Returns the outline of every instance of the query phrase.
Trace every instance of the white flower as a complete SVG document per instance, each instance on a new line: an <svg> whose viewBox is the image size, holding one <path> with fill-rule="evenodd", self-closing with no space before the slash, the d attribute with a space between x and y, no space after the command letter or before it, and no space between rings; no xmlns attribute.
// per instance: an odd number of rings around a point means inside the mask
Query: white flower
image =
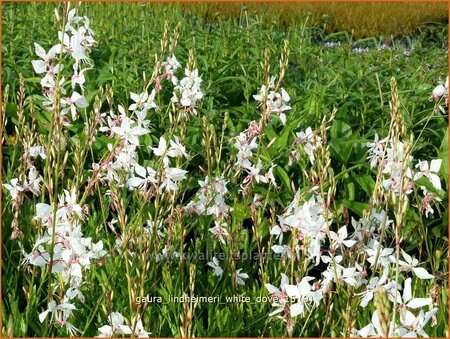
<svg viewBox="0 0 450 339"><path fill-rule="evenodd" d="M180 157L182 156L186 158L187 159L189 158L188 154L187 154L184 146L180 144L180 141L178 136L174 136L174 140L170 140L170 144L171 146L168 151L167 154L168 156L173 157Z"/></svg>
<svg viewBox="0 0 450 339"><path fill-rule="evenodd" d="M238 150L237 158L237 162L234 164L244 168L251 168L251 163L249 159L253 154L252 150L258 147L256 140L258 139L256 137L249 141L245 133L240 133L238 137L236 137L236 141L234 145Z"/></svg>
<svg viewBox="0 0 450 339"><path fill-rule="evenodd" d="M448 89L445 86L441 85L437 85L433 90L432 95L435 100L439 100L440 98L448 93Z"/></svg>
<svg viewBox="0 0 450 339"><path fill-rule="evenodd" d="M139 146L139 141L138 137L145 134L149 133L149 130L145 128L139 126L135 126L135 122L129 118L123 115L120 127L115 126L110 129L129 145Z"/></svg>
<svg viewBox="0 0 450 339"><path fill-rule="evenodd" d="M152 148L154 154L159 157L163 157L163 162L164 166L168 166L169 162L168 157L177 157L184 156L186 159L190 157L186 152L185 148L180 142L179 138L176 136L174 136L174 140L170 140L170 147L168 147L167 142L164 136L161 136L159 141L158 148Z"/></svg>
<svg viewBox="0 0 450 339"><path fill-rule="evenodd" d="M412 184L408 181L413 179L412 170L408 167L413 158L412 156L406 156L406 144L402 142L394 142L394 140L389 140L390 147L386 148L386 157L381 160L381 167L384 178L382 184L385 190L394 192L398 196L403 190L407 194L412 193ZM408 184L405 189L405 180Z"/></svg>
<svg viewBox="0 0 450 339"><path fill-rule="evenodd" d="M212 262L208 262L207 265L214 269L214 275L219 277L220 278L221 278L223 273L223 269L219 266L219 263L216 257L213 257Z"/></svg>
<svg viewBox="0 0 450 339"><path fill-rule="evenodd" d="M415 267L420 263L417 259L412 257L403 250L401 249L402 256L404 260L399 260L399 265L403 271L411 271L420 279L430 279L434 278L434 276L428 273L424 268L420 267ZM396 263L396 259L393 255L389 257L391 261L391 262Z"/></svg>
<svg viewBox="0 0 450 339"><path fill-rule="evenodd" d="M404 283L404 287L403 294L399 301L400 307L400 313L402 318L405 318L405 314L406 308L407 307L415 309L430 305L432 304L432 298L412 298L412 290L411 286L412 280L411 278L407 278Z"/></svg>
<svg viewBox="0 0 450 339"><path fill-rule="evenodd" d="M375 168L378 163L383 159L384 151L384 146L388 140L388 137L385 138L379 141L379 137L377 133L375 133L374 143L367 142L365 146L369 148L368 154L369 152L369 156L366 158L371 160L370 161L370 168Z"/></svg>
<svg viewBox="0 0 450 339"><path fill-rule="evenodd" d="M92 259L99 259L104 256L105 256L107 252L103 249L103 241L101 240L96 243L92 244L91 250L88 254L89 258Z"/></svg>
<svg viewBox="0 0 450 339"><path fill-rule="evenodd" d="M351 267L347 268L339 269L339 279L351 286L357 286L359 283L358 274L356 271L356 267Z"/></svg>
<svg viewBox="0 0 450 339"><path fill-rule="evenodd" d="M149 183L154 184L158 183L156 178L157 174L155 170L153 168L149 167L143 168L145 167L138 165L140 164L135 164L134 166L134 170L137 175L136 177L130 177L127 181L127 187L130 189L137 187L142 191L146 190Z"/></svg>
<svg viewBox="0 0 450 339"><path fill-rule="evenodd" d="M119 114L115 114L114 111L110 110L108 115L107 117L107 113L102 113L100 114L101 120L101 127L98 129L102 132L111 132L111 137L114 133L111 129L114 127L120 127L121 124L123 119L127 118L127 117L124 106L118 105L118 108ZM107 123L107 126L104 124ZM105 122L105 118L106 116L106 120Z"/></svg>
<svg viewBox="0 0 450 339"><path fill-rule="evenodd" d="M272 316L279 313L283 311L287 302L287 294L285 293L285 289L288 284L289 284L289 280L287 276L285 274L281 273L281 279L280 288L278 288L268 283L265 284L266 289L270 292L268 293L275 298L272 304L272 306L277 308L268 315Z"/></svg>
<svg viewBox="0 0 450 339"><path fill-rule="evenodd" d="M110 325L105 325L98 329L101 333L96 337L111 337L115 335L128 335L132 333L132 329L128 325L124 325L124 317L118 312L112 312L108 318Z"/></svg>
<svg viewBox="0 0 450 339"><path fill-rule="evenodd" d="M173 85L177 85L178 84L178 80L174 73L181 65L176 58L172 53L172 56L167 58L167 60L161 64L165 67L165 74L168 78L173 84Z"/></svg>
<svg viewBox="0 0 450 339"><path fill-rule="evenodd" d="M290 247L286 245L273 245L271 248L274 253L279 254L283 257L293 258L292 257L292 251Z"/></svg>
<svg viewBox="0 0 450 339"><path fill-rule="evenodd" d="M48 309L44 312L40 313L38 317L40 322L42 323L50 312L51 316L51 321L57 321L61 325L65 325L70 331L74 332L79 331L71 325L73 324L67 323L67 319L72 315L72 312L77 309L73 304L64 302L64 298L61 303L57 306L55 301L51 301L48 305Z"/></svg>
<svg viewBox="0 0 450 339"><path fill-rule="evenodd" d="M202 81L197 69L191 71L187 69L185 71L185 76L175 88L174 94L172 98L172 102L178 103L183 107L192 109L195 114L195 108L197 101L203 98L203 94L200 88L200 85Z"/></svg>
<svg viewBox="0 0 450 339"><path fill-rule="evenodd" d="M403 317L400 317L400 321L404 327L397 328L397 335L404 337L417 337L418 335L422 337L429 337L427 333L423 330L425 326L433 316L437 313L438 309L434 308L429 311L425 313L423 310L420 310L419 315L415 316L413 313L407 310L406 311Z"/></svg>
<svg viewBox="0 0 450 339"><path fill-rule="evenodd" d="M122 182L117 172L117 171L122 170L128 173L131 171L132 167L137 164L136 160L137 154L136 149L137 145L129 144L120 149L119 153L114 155L114 162L109 162L103 165L103 167L107 173L107 180L116 180L122 186Z"/></svg>
<svg viewBox="0 0 450 339"><path fill-rule="evenodd" d="M381 244L376 240L371 240L367 247L366 246L365 250L368 255L369 256L367 260L371 265L372 267L375 263L376 259L377 259L377 263L378 265L382 265L384 267L388 266L390 262L389 260L389 256L394 252L393 248L383 248ZM378 258L377 256L378 253Z"/></svg>
<svg viewBox="0 0 450 339"><path fill-rule="evenodd" d="M71 85L72 89L74 89L76 84L78 84L82 90L85 87L83 86L86 80L84 74L84 72L92 68L86 68L79 71L77 65L75 64L74 63L73 68L74 72L71 77Z"/></svg>
<svg viewBox="0 0 450 339"><path fill-rule="evenodd" d="M61 110L61 115L65 115L70 111L72 116L72 120L76 120L77 116L78 116L77 112L77 108L85 108L89 106L89 105L85 97L80 95L78 92L74 91L71 96L70 98L65 98L61 99L61 106L63 107L67 107Z"/></svg>
<svg viewBox="0 0 450 339"><path fill-rule="evenodd" d="M449 77L447 76L446 80L445 85L439 85L433 89L432 95L433 99L437 102L438 101L443 97L445 98L445 102L448 103L448 89Z"/></svg>
<svg viewBox="0 0 450 339"><path fill-rule="evenodd" d="M38 146L33 146L29 148L28 152L30 157L33 158L37 158L39 155L42 159L46 159L46 155L44 147L40 146L42 145L36 145Z"/></svg>
<svg viewBox="0 0 450 339"><path fill-rule="evenodd" d="M44 312L40 313L38 317L40 322L43 323L43 322L49 313L51 313L51 318L52 320L56 311L56 306L57 308L56 302L52 300L49 304L48 302L48 308Z"/></svg>
<svg viewBox="0 0 450 339"><path fill-rule="evenodd" d="M74 8L68 12L67 17L67 21L65 27L65 31L69 31L74 28L72 26L72 25L77 24L81 21L82 18L76 15L76 8Z"/></svg>
<svg viewBox="0 0 450 339"><path fill-rule="evenodd" d="M281 244L283 239L283 233L288 231L288 229L287 227L281 228L280 226L276 225L270 229L270 234L273 235L279 240L279 244ZM279 216L278 216L279 218L281 217Z"/></svg>
<svg viewBox="0 0 450 339"><path fill-rule="evenodd" d="M21 191L22 193L23 189L19 184L19 180L16 178L15 178L10 181L10 184L3 184L3 188L4 187L8 190L11 197L12 201L15 201L18 197Z"/></svg>
<svg viewBox="0 0 450 339"><path fill-rule="evenodd" d="M228 215L229 211L233 210L225 203L224 196L219 193L217 193L212 201L209 201L210 205L206 208L206 215L213 215L217 218L223 217Z"/></svg>
<svg viewBox="0 0 450 339"><path fill-rule="evenodd" d="M277 186L275 178L273 173L273 169L274 169L276 165L272 164L270 168L265 174L265 180L267 180L262 182L267 182L272 184L276 189L277 187Z"/></svg>
<svg viewBox="0 0 450 339"><path fill-rule="evenodd" d="M43 224L49 225L51 224L52 212L52 207L49 205L45 203L37 203L36 206L36 216L33 218L36 220L41 220Z"/></svg>
<svg viewBox="0 0 450 339"><path fill-rule="evenodd" d="M143 326L142 320L141 319L139 315L137 317L133 318L131 323L134 324L134 329L133 333L135 337L142 338L148 338L151 333L146 331Z"/></svg>
<svg viewBox="0 0 450 339"><path fill-rule="evenodd" d="M431 206L431 202L435 201L440 202L442 201L439 197L432 193L427 190L425 186L420 186L423 192L424 197L423 198L419 207L423 213L424 211L427 218L429 213L433 214L434 212L433 208Z"/></svg>
<svg viewBox="0 0 450 339"><path fill-rule="evenodd" d="M286 116L284 111L292 109L288 104L290 100L290 97L287 92L283 89L281 89L281 94L274 91L271 91L267 97L267 101L266 103L268 111L275 113L279 116L282 123L284 126L286 123Z"/></svg>
<svg viewBox="0 0 450 339"><path fill-rule="evenodd" d="M30 168L30 169L27 186L26 186L34 195L39 196L40 193L41 183L43 179L42 178L38 173L35 167L34 166Z"/></svg>
<svg viewBox="0 0 450 339"><path fill-rule="evenodd" d="M215 224L216 225L208 230L215 236L224 244L225 244L225 238L229 236L229 234L225 228L226 224L220 224L216 219Z"/></svg>
<svg viewBox="0 0 450 339"><path fill-rule="evenodd" d="M44 243L48 243L51 239L52 238L47 236L41 238L37 240L35 245L30 253L25 253L27 252L23 251L24 257L23 261L22 259L22 264L25 265L28 263L34 266L42 266L47 265L50 261L50 255L45 249L42 245Z"/></svg>
<svg viewBox="0 0 450 339"><path fill-rule="evenodd" d="M33 60L32 63L34 69L37 74L39 74L46 73L53 59L60 53L61 49L61 45L59 44L56 45L51 48L47 54L44 49L38 43L34 43L36 56L40 56L41 60Z"/></svg>
<svg viewBox="0 0 450 339"><path fill-rule="evenodd" d="M216 179L209 184L209 178L207 175L204 181L200 180L198 181L200 188L196 195L195 200L191 201L183 208L190 213L195 213L199 215L205 214L208 215L214 215L216 220L226 215L227 216L231 208L225 204L225 196L228 192L226 185L228 181L222 177Z"/></svg>
<svg viewBox="0 0 450 339"><path fill-rule="evenodd" d="M134 103L129 106L129 110L132 111L141 110L146 113L149 109L156 108L157 108L157 106L154 101L154 100L156 93L154 88L150 94L146 91L142 93L138 94L130 92L130 96Z"/></svg>
<svg viewBox="0 0 450 339"><path fill-rule="evenodd" d="M292 109L288 104L290 100L290 97L286 91L281 87L281 93L272 90L268 93L267 85L262 85L258 95L252 95L255 100L265 105L268 113L274 113L278 115L283 125L285 125L286 121L286 116L284 111ZM270 83L269 88L274 87L274 79L272 76Z"/></svg>
<svg viewBox="0 0 450 339"><path fill-rule="evenodd" d="M57 306L58 310L60 310L62 314L63 323L68 319L74 310L76 310L76 308L73 304L65 302L64 303L64 298L62 303L61 303Z"/></svg>
<svg viewBox="0 0 450 339"><path fill-rule="evenodd" d="M357 242L354 240L345 240L347 237L347 228L345 225L339 229L337 233L330 231L330 236L332 241L332 245L333 249L337 249L339 247L343 244L348 248L350 248Z"/></svg>
<svg viewBox="0 0 450 339"><path fill-rule="evenodd" d="M375 311L372 316L371 323L366 326L357 332L358 336L365 338L366 337L390 337L390 335L383 330L379 317L378 310L375 310Z"/></svg>
<svg viewBox="0 0 450 339"><path fill-rule="evenodd" d="M265 102L267 95L267 89L266 85L263 84L260 89L259 94L253 95L253 98L257 101L262 103Z"/></svg>
<svg viewBox="0 0 450 339"><path fill-rule="evenodd" d="M285 286L289 284L289 280L287 276L283 273L281 273L282 278L281 279L280 289L268 283L265 284L266 289L268 290L271 295L273 294L275 295L280 293L281 292L285 292Z"/></svg>
<svg viewBox="0 0 450 339"><path fill-rule="evenodd" d="M152 235L153 235L155 228L155 222L151 220L147 220L147 225L148 226L144 227L144 231ZM164 238L165 236L164 232L163 231L163 226L161 221L160 221L156 223L156 233L159 238Z"/></svg>
<svg viewBox="0 0 450 339"><path fill-rule="evenodd" d="M325 227L327 223L323 215L323 205L320 201L316 201L316 196L313 195L308 201L299 206L294 209L293 213L288 213L284 220L285 225L294 228L300 229L304 236L308 236L314 238L324 239L326 235ZM320 198L317 196L318 200Z"/></svg>
<svg viewBox="0 0 450 339"><path fill-rule="evenodd" d="M286 294L294 300L298 301L290 306L290 313L291 317L295 317L302 314L304 311L306 306L310 304L318 305L322 297L321 293L313 290L309 282L315 279L312 277L306 276L296 285L285 285Z"/></svg>
<svg viewBox="0 0 450 339"><path fill-rule="evenodd" d="M165 167L164 170L164 178L159 188L159 189L161 193L164 188L166 192L174 191L178 191L178 187L177 183L182 180L186 179L186 175L188 171L177 168Z"/></svg>
<svg viewBox="0 0 450 339"><path fill-rule="evenodd" d="M55 65L51 64L48 71L45 76L41 79L40 83L42 87L47 88L49 89L47 93L43 94L48 98L48 101L45 101L43 105L48 106L54 104L54 91L57 85L55 81L55 76L63 67L59 65L53 66ZM66 93L65 89L61 86L65 83L65 78L61 77L58 87L63 95L64 94Z"/></svg>
<svg viewBox="0 0 450 339"><path fill-rule="evenodd" d="M361 308L362 307L366 307L371 300L372 300L374 296L374 292L377 290L382 291L384 291L383 285L386 283L388 277L389 271L389 270L386 266L383 271L383 273L381 277L372 277L366 287L365 291L361 293L363 297L360 303Z"/></svg>
<svg viewBox="0 0 450 339"><path fill-rule="evenodd" d="M76 193L76 188L73 186L70 192L64 189L64 195L60 195L59 202L60 207L57 212L57 216L61 218L66 219L74 215L78 215L78 218L83 219L84 217L83 211L81 206L75 201L77 200Z"/></svg>
<svg viewBox="0 0 450 339"><path fill-rule="evenodd" d="M133 112L134 113L137 119L137 125L138 127L142 127L146 129L148 129L150 125L150 120L146 120L147 114L148 113L144 110L141 111L137 110Z"/></svg>
<svg viewBox="0 0 450 339"><path fill-rule="evenodd" d="M247 273L240 273L242 269L238 269L236 272L236 279L237 283L241 285L245 285L245 283L244 279L248 279L249 277Z"/></svg>
<svg viewBox="0 0 450 339"><path fill-rule="evenodd" d="M70 36L66 33L59 31L58 34L59 39L62 43L64 45L64 49L66 53L70 54L75 61L75 64L78 65L82 62L89 62L89 58L86 54L86 49L83 45L83 41L86 41L83 28L79 28L78 30L72 29L71 32L72 36ZM95 43L95 41L90 37L90 44Z"/></svg>
<svg viewBox="0 0 450 339"><path fill-rule="evenodd" d="M262 168L262 163L260 159L258 159L258 163L255 166L251 165L245 168L244 168L248 173L247 177L244 179L243 184L249 184L256 180L257 183L261 182L268 183L268 179L264 176L260 174L260 172Z"/></svg>
<svg viewBox="0 0 450 339"><path fill-rule="evenodd" d="M435 159L437 160L432 160L430 166L429 165L427 161L423 161L419 162L416 166L416 168L419 168L420 172L416 173L414 176L414 180L417 180L423 176L426 176L431 182L436 189L440 190L442 189L440 180L436 173L438 173L442 163L442 159Z"/></svg>
<svg viewBox="0 0 450 339"><path fill-rule="evenodd" d="M152 149L154 154L159 157L165 156L165 155L167 151L167 142L164 136L161 136L159 142L158 147L156 148L150 148Z"/></svg>
<svg viewBox="0 0 450 339"><path fill-rule="evenodd" d="M296 138L296 143L302 145L305 152L308 156L311 163L312 164L314 164L315 160L315 155L314 153L317 148L322 144L322 138L314 133L311 127L309 127L303 132L296 133L297 139Z"/></svg>

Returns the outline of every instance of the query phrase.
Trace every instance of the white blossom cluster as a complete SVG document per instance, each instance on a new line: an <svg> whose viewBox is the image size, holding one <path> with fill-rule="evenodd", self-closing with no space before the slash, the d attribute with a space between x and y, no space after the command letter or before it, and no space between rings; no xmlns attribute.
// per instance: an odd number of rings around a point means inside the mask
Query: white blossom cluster
<svg viewBox="0 0 450 339"><path fill-rule="evenodd" d="M311 127L308 127L305 131L297 132L295 137L297 137L295 143L301 145L304 151L307 155L312 165L315 163L316 155L315 156L316 151L322 144L322 138L313 131ZM291 154L291 160L300 160L300 155L297 150L293 150Z"/></svg>
<svg viewBox="0 0 450 339"><path fill-rule="evenodd" d="M398 196L403 190L405 194L412 194L415 185L414 182L424 177L428 179L433 189L439 192L442 188L438 173L442 164L442 159L435 159L430 162L426 161L420 161L411 169L411 165L414 159L411 155L405 157L405 144L400 141L395 144L387 138L380 140L376 132L374 142L365 144L369 149L370 168L374 168L379 166L383 175L382 185L385 190L394 192ZM430 204L434 201L441 201L437 194L431 192L424 186L420 186L424 196L420 207L427 217L429 213L434 213L433 209ZM409 180L406 189L402 186L402 180Z"/></svg>
<svg viewBox="0 0 450 339"><path fill-rule="evenodd" d="M225 202L225 198L228 193L228 190L226 186L228 182L224 177L216 178L211 182L207 175L204 180L200 180L198 181L200 188L193 200L187 204L184 208L189 214L194 213L198 215L213 215L216 220L227 217L229 212L232 210Z"/></svg>
<svg viewBox="0 0 450 339"><path fill-rule="evenodd" d="M178 79L175 74L175 71L181 67L181 65L175 56L175 55L172 54L172 56L167 58L167 60L161 64L164 66L165 71L164 75L171 81L174 86L178 85Z"/></svg>
<svg viewBox="0 0 450 339"><path fill-rule="evenodd" d="M91 61L89 57L89 53L96 43L93 37L94 34L90 27L90 20L86 17L80 17L76 15L76 9L72 9L67 14L67 20L64 31L58 31L59 43L51 47L48 52L39 44L35 42L35 53L41 59L32 61L33 68L37 74L45 74L40 83L46 99L44 103L48 110L53 111L56 107L60 107L60 115L64 117L70 112L73 121L77 119L79 110L87 108L89 104L84 96L74 89L78 86L82 92L84 89L85 77L84 73L91 68ZM63 59L67 56L73 61L72 70L74 71L70 75L72 92L69 96L65 96L67 92L63 85L65 82L65 76L60 74L64 69ZM63 95L59 102L56 102L55 91L59 91ZM67 120L64 124L70 124Z"/></svg>
<svg viewBox="0 0 450 339"><path fill-rule="evenodd" d="M271 77L270 81L269 86L263 85L260 90L259 93L253 96L256 101L260 102L260 105L264 105L267 113L272 114L278 115L283 125L287 124L286 123L286 116L285 111L291 110L291 106L289 106L290 97L286 91L282 87L279 92L275 91L275 86L274 84L275 78Z"/></svg>
<svg viewBox="0 0 450 339"><path fill-rule="evenodd" d="M48 309L40 314L38 319L42 322L50 313L51 321L60 326L65 326L70 333L74 333L78 330L72 326L68 319L76 308L72 300L76 298L83 302L84 298L81 289L83 282L83 271L89 270L93 261L99 261L106 253L101 240L94 244L91 237L84 237L81 228L81 222L86 218L82 207L77 202L76 192L74 187L70 192L66 190L59 198L56 212L53 211L55 207L45 203L37 203L36 208L36 214L35 218L43 228L43 233L35 242L30 253L23 250L23 265L47 266L50 272L60 276L64 284L68 286L64 297L60 299L58 303L54 299L49 303Z"/></svg>
<svg viewBox="0 0 450 339"><path fill-rule="evenodd" d="M15 202L18 198L20 194L24 194L27 192L32 192L36 196L40 196L41 185L43 178L39 174L34 166L30 166L29 171L28 178L24 179L21 184L18 178L12 178L9 184L2 184L8 191L12 201Z"/></svg>
<svg viewBox="0 0 450 339"><path fill-rule="evenodd" d="M306 251L308 258L315 261L319 265L321 254L321 245L327 237L327 229L331 223L331 219L326 217L324 204L320 195L312 195L310 199L304 202L300 200L300 191L297 192L293 200L288 206L283 214L278 216L279 225L273 226L270 232L278 240L278 244L272 246L272 250L276 253L291 258L293 254L292 247L283 243L284 233L289 232L295 229L297 233L297 241L299 240L303 243L303 247ZM295 250L299 251L301 246L296 244ZM304 245L306 242L308 245Z"/></svg>
<svg viewBox="0 0 450 339"><path fill-rule="evenodd" d="M276 187L276 182L273 174L274 164L262 175L263 165L259 157L256 164L252 163L252 157L254 157L253 149L259 148L257 142L259 131L258 127L256 127L257 123L252 121L249 125L249 127L245 132L241 132L236 138L236 141L233 146L238 150L237 156L237 160L235 164L236 167L245 171L246 172L246 176L241 185L243 195L248 195L250 190L255 183L260 183L271 184Z"/></svg>
<svg viewBox="0 0 450 339"><path fill-rule="evenodd" d="M190 70L185 68L185 77L181 79L179 83L175 87L172 99L171 99L173 103L179 104L182 108L186 108L196 114L196 110L197 102L202 99L204 95L200 87L202 80L198 73L198 69Z"/></svg>
<svg viewBox="0 0 450 339"><path fill-rule="evenodd" d="M435 102L440 112L445 115L448 115L448 95L449 91L448 87L449 83L449 77L447 76L446 80L444 85L441 84L435 87L432 92L432 98ZM445 106L445 108L441 103L442 99L443 99Z"/></svg>
<svg viewBox="0 0 450 339"><path fill-rule="evenodd" d="M141 318L139 316L132 319L131 325L126 325L126 320L121 313L117 312L111 312L108 318L109 325L104 325L98 329L100 333L97 337L100 338L106 338L117 337L117 335L130 335L133 337L144 338L148 338L151 333L146 331L143 326Z"/></svg>

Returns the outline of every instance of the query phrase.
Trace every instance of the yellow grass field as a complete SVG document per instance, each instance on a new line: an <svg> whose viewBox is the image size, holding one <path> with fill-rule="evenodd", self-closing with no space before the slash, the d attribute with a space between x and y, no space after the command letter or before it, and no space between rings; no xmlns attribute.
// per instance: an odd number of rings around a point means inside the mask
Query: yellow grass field
<svg viewBox="0 0 450 339"><path fill-rule="evenodd" d="M326 31L329 33L343 31L353 31L353 37L357 39L365 37L377 36L404 35L412 33L426 23L447 21L448 15L448 2L420 2L416 3L404 2L363 2L359 3L351 2L326 2L322 3L300 2L283 2L277 3L273 2L253 3L249 2L231 3L206 3L184 3L183 6L194 13L213 19L219 16L244 18L256 15L271 21L275 20L282 26L290 25L309 15L313 23L326 24Z"/></svg>

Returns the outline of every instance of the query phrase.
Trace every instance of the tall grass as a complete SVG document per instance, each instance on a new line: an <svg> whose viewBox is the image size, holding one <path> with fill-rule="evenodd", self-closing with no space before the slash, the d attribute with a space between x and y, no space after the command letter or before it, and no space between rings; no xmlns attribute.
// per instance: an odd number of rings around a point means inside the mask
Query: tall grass
<svg viewBox="0 0 450 339"><path fill-rule="evenodd" d="M207 2L201 3L182 3L183 8L192 13L213 21L222 16L235 18L241 21L248 20L256 16L267 22L276 22L281 27L287 27L309 17L311 23L324 26L327 34L344 31L352 32L354 38L358 39L366 37L382 36L386 37L411 34L415 32L426 23L435 22L448 22L448 4L444 2L390 2L376 1L359 3L355 2L285 2L270 2L266 3L262 2L220 3Z"/></svg>

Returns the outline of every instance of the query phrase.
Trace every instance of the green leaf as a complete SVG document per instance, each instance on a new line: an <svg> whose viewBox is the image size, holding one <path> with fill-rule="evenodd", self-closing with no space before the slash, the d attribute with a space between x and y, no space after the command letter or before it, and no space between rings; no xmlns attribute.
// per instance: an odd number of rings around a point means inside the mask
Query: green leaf
<svg viewBox="0 0 450 339"><path fill-rule="evenodd" d="M285 187L292 191L288 174L286 172L282 167L278 166L274 168L276 169L275 170L278 175L278 176L282 181Z"/></svg>
<svg viewBox="0 0 450 339"><path fill-rule="evenodd" d="M369 210L370 205L367 203L353 201L346 199L342 199L341 203L349 209L360 216L360 217L364 215L363 214L364 210Z"/></svg>
<svg viewBox="0 0 450 339"><path fill-rule="evenodd" d="M274 147L277 149L281 149L289 147L288 146L288 138L290 134L290 132L289 128L284 128L283 132L281 134L278 138L274 143Z"/></svg>
<svg viewBox="0 0 450 339"><path fill-rule="evenodd" d="M374 190L375 182L371 176L369 175L359 175L361 176L357 176L353 177L354 181L356 181L361 188L367 193L367 195L371 196Z"/></svg>
<svg viewBox="0 0 450 339"><path fill-rule="evenodd" d="M442 163L440 171L440 174L442 174L441 178L444 178L445 181L448 185L448 133L448 129L446 129L445 135L443 139L439 150L438 157L440 159L442 159Z"/></svg>
<svg viewBox="0 0 450 339"><path fill-rule="evenodd" d="M349 138L352 134L352 129L350 125L346 122L343 120L336 118L333 122L330 130L331 138ZM348 117L345 118L348 120ZM347 116L347 111L346 114Z"/></svg>

